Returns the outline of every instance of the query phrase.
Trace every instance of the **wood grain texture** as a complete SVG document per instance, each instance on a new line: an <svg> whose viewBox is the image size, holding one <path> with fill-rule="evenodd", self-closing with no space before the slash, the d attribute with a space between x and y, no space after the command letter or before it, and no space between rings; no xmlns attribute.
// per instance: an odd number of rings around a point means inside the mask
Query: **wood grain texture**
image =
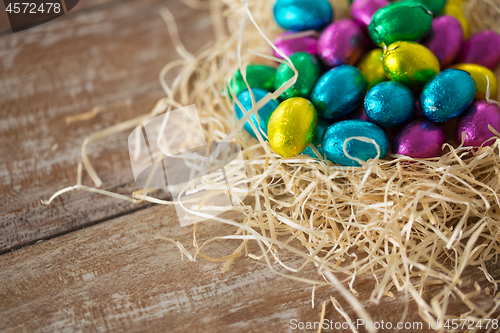
<svg viewBox="0 0 500 333"><path fill-rule="evenodd" d="M329 300L330 295L336 297L354 320L355 314L338 292L328 287L317 288L315 292L315 308L312 308L312 287L280 276L270 271L265 263L244 257L237 258L227 273L221 273L222 263L209 262L199 257L195 263L182 258L174 245L156 237L169 237L181 241L192 254L192 227L179 227L173 207L162 206L147 209L0 256L0 332L96 332L100 331L155 332L301 332L290 328L290 320L319 321L323 301L327 302L326 318L335 322L344 322L343 318L335 311ZM375 283L373 277L359 277L354 284L360 299L376 321L391 321L395 325L401 318L405 304L403 295L397 294L395 299L385 297L379 305L370 304L368 300ZM210 237L231 234L235 228L209 222L199 224L199 244ZM239 245L237 241L227 241L207 249L214 258L230 254ZM462 287L464 291L472 290L474 281L484 285L484 275L476 269L468 271ZM473 299L488 307L492 301L492 296L484 293ZM459 299L451 299L449 312L464 311ZM305 277L320 279L312 265L300 274ZM407 321L419 321L417 310L412 304ZM303 261L289 256L285 263L298 268ZM425 291L424 295L430 297L441 289L439 285ZM498 264L490 270L497 280L500 276L500 268ZM403 330L400 332L431 332L426 330ZM324 332L349 332L346 330L324 330Z"/></svg>
<svg viewBox="0 0 500 333"><path fill-rule="evenodd" d="M181 36L189 50L195 51L211 39L210 21L207 13L193 11L179 1L138 0L134 1L117 1L93 10L81 11L32 29L14 34L5 34L0 37L0 143L0 253L27 244L137 209L134 205L81 192L66 195L50 208L40 205L40 198L47 198L61 188L75 184L76 166L80 159L80 146L86 136L106 127L148 112L164 94L158 81L158 74L163 65L178 58L171 45L166 26L158 12L162 6L168 6L177 19ZM128 195L135 189L129 161L127 142L128 133L120 133L89 146L88 153L106 188ZM66 116L87 112L95 106L107 105L125 99L132 100L132 108L120 107L98 116L91 120L67 125L64 120ZM84 183L90 185L90 180L84 176ZM106 1L93 1L96 6ZM58 145L57 151L51 148Z"/></svg>

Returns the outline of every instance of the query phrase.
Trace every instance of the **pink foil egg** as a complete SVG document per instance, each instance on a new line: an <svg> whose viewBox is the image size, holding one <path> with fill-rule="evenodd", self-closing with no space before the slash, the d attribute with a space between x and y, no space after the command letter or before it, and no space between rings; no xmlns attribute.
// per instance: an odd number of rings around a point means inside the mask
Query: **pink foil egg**
<svg viewBox="0 0 500 333"><path fill-rule="evenodd" d="M449 15L446 15L433 19L431 34L421 43L432 51L439 61L442 67L447 66L453 63L460 53L464 42L464 39L462 27L460 23L455 17Z"/></svg>
<svg viewBox="0 0 500 333"><path fill-rule="evenodd" d="M371 21L373 15L380 9L390 4L387 0L356 0L352 3L351 12L351 16L362 28L366 30Z"/></svg>
<svg viewBox="0 0 500 333"><path fill-rule="evenodd" d="M465 137L463 145L467 147L478 147L482 145L491 145L495 142L494 139L488 140L496 136L491 131L487 125L491 125L496 131L500 132L500 107L494 103L489 103L485 100L477 100L459 117L457 124L457 136L460 143L462 140L462 133L465 132Z"/></svg>
<svg viewBox="0 0 500 333"><path fill-rule="evenodd" d="M319 56L327 67L335 67L343 64L354 65L360 58L367 44L367 40L360 26L350 19L341 19L329 25L322 33L319 39L318 50Z"/></svg>
<svg viewBox="0 0 500 333"><path fill-rule="evenodd" d="M463 47L459 60L460 63L472 63L481 65L488 68L493 71L500 63L500 36L496 31L488 30L476 34L466 41Z"/></svg>
<svg viewBox="0 0 500 333"><path fill-rule="evenodd" d="M294 37L295 32L287 31L277 36L275 40L275 44L277 48L281 51L288 57L297 52L306 52L312 55L317 56L318 52L318 41L316 37L312 36L308 36ZM273 50L275 57L282 58L277 52Z"/></svg>
<svg viewBox="0 0 500 333"><path fill-rule="evenodd" d="M446 133L441 124L432 122L428 120L418 119L409 123L394 137L393 148L394 153L407 156L414 158L430 158L439 156L442 150L442 146L446 141Z"/></svg>

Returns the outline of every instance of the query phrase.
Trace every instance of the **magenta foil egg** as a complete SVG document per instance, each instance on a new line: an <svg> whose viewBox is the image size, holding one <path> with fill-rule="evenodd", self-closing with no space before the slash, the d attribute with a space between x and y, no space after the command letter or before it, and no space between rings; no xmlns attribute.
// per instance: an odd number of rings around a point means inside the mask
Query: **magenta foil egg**
<svg viewBox="0 0 500 333"><path fill-rule="evenodd" d="M319 39L318 50L319 56L327 67L334 67L344 64L355 65L364 51L367 44L367 40L361 27L352 20L348 19L341 19L329 25L322 33Z"/></svg>
<svg viewBox="0 0 500 333"><path fill-rule="evenodd" d="M287 31L277 36L275 40L275 44L277 48L281 51L288 57L297 52L306 52L315 56L317 56L318 52L318 41L316 37L312 36L307 36L293 37L294 32ZM273 50L275 57L282 58L277 52Z"/></svg>
<svg viewBox="0 0 500 333"><path fill-rule="evenodd" d="M472 63L481 65L488 68L493 72L500 63L500 36L496 31L488 30L476 34L466 41L463 47L459 60L460 63Z"/></svg>
<svg viewBox="0 0 500 333"><path fill-rule="evenodd" d="M407 156L414 158L430 158L440 156L442 150L442 146L446 141L446 133L441 124L432 122L428 120L418 119L409 123L394 137L393 148L394 153Z"/></svg>
<svg viewBox="0 0 500 333"><path fill-rule="evenodd" d="M462 140L462 133L465 132L465 137L463 145L467 147L478 147L482 145L490 145L495 142L492 138L496 135L490 131L488 124L498 132L500 132L500 107L494 103L489 103L485 100L477 100L459 117L457 124L457 135L460 143Z"/></svg>
<svg viewBox="0 0 500 333"><path fill-rule="evenodd" d="M459 55L463 45L464 39L462 27L459 21L454 16L445 15L436 18L433 20L431 34L421 43L432 51L439 61L442 67L452 64Z"/></svg>
<svg viewBox="0 0 500 333"><path fill-rule="evenodd" d="M354 0L351 7L351 17L366 30L371 21L373 15L380 9L390 4L387 0Z"/></svg>

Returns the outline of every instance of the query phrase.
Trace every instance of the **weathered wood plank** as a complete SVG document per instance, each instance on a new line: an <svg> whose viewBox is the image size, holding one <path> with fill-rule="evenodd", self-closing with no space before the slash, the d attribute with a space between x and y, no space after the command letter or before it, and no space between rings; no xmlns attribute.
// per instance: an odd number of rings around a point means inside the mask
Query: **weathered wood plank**
<svg viewBox="0 0 500 333"><path fill-rule="evenodd" d="M227 273L221 273L222 264L210 262L200 258L195 262L183 260L174 244L156 238L168 237L181 241L192 254L192 228L179 227L173 207L150 208L0 256L0 332L114 331L223 332L296 332L312 330L292 330L289 322L294 319L304 322L319 320L323 301L327 301L326 318L334 322L345 322L329 302L330 295L336 297L353 320L357 317L343 298L331 288L321 287L315 291L315 309L312 308L311 287L279 276L269 270L265 263L243 257L236 259ZM405 304L403 296L395 292L396 299L385 297L379 305L370 304L368 300L376 281L371 277L359 277L354 285L362 302L376 321L397 323L401 318ZM230 234L235 230L231 227L208 222L199 224L199 244L210 237ZM464 291L471 291L475 281L484 286L485 277L478 269L468 270L462 287ZM214 258L230 254L238 245L237 240L229 243L219 243L209 249ZM451 298L449 312L465 311L458 298ZM491 304L493 296L482 293L474 299L487 307ZM416 307L411 304L407 322L419 321ZM320 280L312 265L300 275ZM286 264L297 267L303 262L296 258L287 258ZM425 291L426 297L430 297L442 288L438 285ZM500 264L490 270L496 280L500 277ZM399 332L431 332L424 323L424 330L402 330ZM323 332L349 332L335 329Z"/></svg>
<svg viewBox="0 0 500 333"><path fill-rule="evenodd" d="M0 253L10 249L90 224L103 219L137 209L134 205L100 197L96 199L83 192L67 194L58 205L48 209L40 204L39 199L48 197L57 190L76 183L76 164L80 159L80 146L86 136L106 127L149 111L164 94L158 81L158 74L163 65L178 58L172 47L166 27L158 12L162 6L168 6L177 18L181 35L188 49L195 51L210 39L210 20L207 13L193 11L178 1L142 0L138 1L124 1L122 5L104 6L102 10L83 11L29 30L0 37L0 143ZM127 145L128 133L120 133L89 146L88 153L104 183L104 188L114 189L129 194L134 190ZM64 120L66 116L77 114L91 110L94 106L110 104L125 99L131 99L133 108L121 107L102 114L91 120L67 125ZM71 202L71 209L65 208L65 202ZM84 183L90 185L89 179L84 176ZM127 184L126 188L119 190L122 184Z"/></svg>

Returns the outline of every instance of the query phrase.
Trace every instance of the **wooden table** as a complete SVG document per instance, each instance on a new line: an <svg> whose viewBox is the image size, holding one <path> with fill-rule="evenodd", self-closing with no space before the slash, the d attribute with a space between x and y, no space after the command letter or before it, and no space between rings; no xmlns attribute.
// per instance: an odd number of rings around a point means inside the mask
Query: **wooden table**
<svg viewBox="0 0 500 333"><path fill-rule="evenodd" d="M282 277L270 271L265 263L239 257L226 274L221 272L222 265L199 258L195 263L182 258L176 246L159 238L168 237L180 241L193 254L192 229L179 227L173 208L146 204L137 205L85 192L73 192L60 197L50 206L41 205L40 199L46 199L57 190L75 184L82 140L88 135L106 127L149 111L164 93L158 82L158 74L163 65L177 57L169 39L166 27L158 12L161 7L167 5L176 18L182 39L190 51L195 51L212 39L208 12L195 11L175 0L84 0L68 14L42 26L14 34L6 29L6 17L1 16L0 32L0 200L0 332L117 331L213 332L299 332L291 329L290 321L319 321L323 302L327 302L326 317L334 322L345 321L331 305L330 296L335 296L353 319L357 317L346 301L330 288L317 288L312 303L312 287ZM123 132L89 146L88 153L104 184L103 188L122 194L129 194L136 189L130 166L127 145L127 133ZM355 287L374 320L399 322L405 302L401 297L385 298L377 307L366 303L376 282L370 277L356 280ZM87 112L95 106L114 104L118 106L87 121L66 124L65 117ZM201 224L205 237L230 233L232 228L212 223ZM464 283L472 288L473 282L485 283L484 274L471 268L464 277ZM216 256L228 255L227 248L215 247L210 250ZM408 321L420 321L415 306L411 306ZM487 306L493 298L483 293L475 298ZM464 312L458 299L450 304L451 311ZM314 268L310 267L303 276L318 278ZM495 265L491 271L496 279L500 279L500 266ZM296 258L288 258L290 265L299 264ZM88 177L84 175L83 184L92 185Z"/></svg>

